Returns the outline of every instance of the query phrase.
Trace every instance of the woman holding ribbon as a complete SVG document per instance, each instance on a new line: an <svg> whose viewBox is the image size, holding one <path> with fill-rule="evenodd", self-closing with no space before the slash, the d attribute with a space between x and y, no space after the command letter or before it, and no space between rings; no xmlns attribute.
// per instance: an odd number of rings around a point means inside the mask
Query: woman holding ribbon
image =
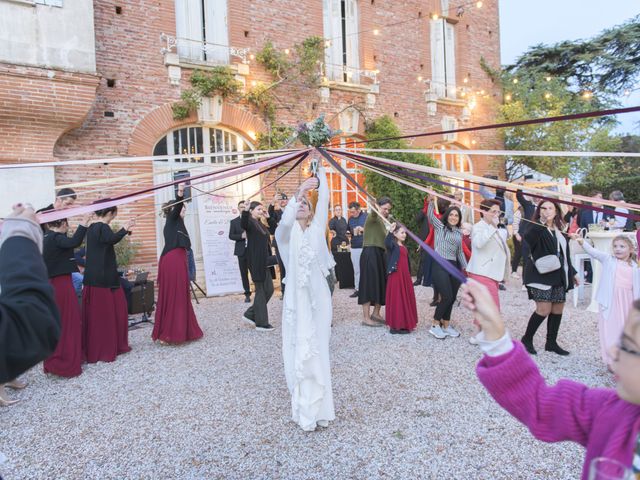
<svg viewBox="0 0 640 480"><path fill-rule="evenodd" d="M533 355L537 353L533 345L533 338L537 330L548 316L545 350L561 355L569 355L569 352L558 346L557 339L567 293L578 281L575 277L576 271L572 265L569 244L563 230L562 214L559 204L550 200L544 200L538 204L531 224L523 237L530 249L531 261L525 261L524 280L528 293L529 299L535 301L536 309L530 318L522 342L528 352Z"/></svg>
<svg viewBox="0 0 640 480"><path fill-rule="evenodd" d="M335 263L328 249L325 236L328 213L329 192L324 168L319 167L318 177L306 180L290 200L284 211L275 235L286 271L282 326L284 369L288 388L291 395L292 418L304 431L314 431L318 426L325 427L335 418L330 371L329 344L332 319L332 300L327 278ZM306 194L319 185L319 193L315 214Z"/></svg>

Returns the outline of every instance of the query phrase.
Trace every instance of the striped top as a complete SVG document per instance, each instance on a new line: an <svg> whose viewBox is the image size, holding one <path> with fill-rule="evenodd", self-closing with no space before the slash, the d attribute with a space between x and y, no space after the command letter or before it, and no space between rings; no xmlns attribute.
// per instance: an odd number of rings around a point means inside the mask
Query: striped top
<svg viewBox="0 0 640 480"><path fill-rule="evenodd" d="M428 210L428 218L435 232L434 241L434 248L437 253L447 260L458 261L459 265L461 269L466 269L467 263L462 246L462 239L463 235L461 231L458 227L451 228L442 224L447 219L439 220L434 212L434 207L433 203L429 203Z"/></svg>

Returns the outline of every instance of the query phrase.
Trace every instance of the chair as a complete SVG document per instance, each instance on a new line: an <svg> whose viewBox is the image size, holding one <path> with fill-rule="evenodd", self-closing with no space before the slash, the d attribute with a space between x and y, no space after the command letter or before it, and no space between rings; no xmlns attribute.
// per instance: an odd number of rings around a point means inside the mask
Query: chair
<svg viewBox="0 0 640 480"><path fill-rule="evenodd" d="M577 287L573 289L573 303L574 307L577 307L578 301L584 297L585 268L585 261L591 261L591 258L588 254L582 253L580 254L573 255L572 263L577 270L578 278L580 279L580 283Z"/></svg>

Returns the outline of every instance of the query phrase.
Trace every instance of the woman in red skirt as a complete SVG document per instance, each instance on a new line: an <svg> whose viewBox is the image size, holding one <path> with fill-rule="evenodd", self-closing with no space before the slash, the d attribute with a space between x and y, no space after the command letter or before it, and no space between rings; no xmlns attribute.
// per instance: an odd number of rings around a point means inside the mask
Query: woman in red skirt
<svg viewBox="0 0 640 480"><path fill-rule="evenodd" d="M184 223L184 217L186 213L186 207L183 201L184 197L184 183L179 184L175 201L169 202L163 206L163 211L166 218L165 226L163 231L165 244L159 263L158 274L158 283L159 289L152 340L158 340L163 344L178 344L202 338L203 333L198 324L191 302L189 287L190 283L187 259L187 251L191 245L189 236Z"/></svg>
<svg viewBox="0 0 640 480"><path fill-rule="evenodd" d="M81 374L82 352L82 340L81 313L71 274L78 271L74 256L74 249L81 245L86 234L90 216L86 215L72 237L66 236L69 228L67 218L48 223L44 234L43 247L43 256L47 269L50 283L54 290L56 304L60 313L61 323L61 335L54 353L44 361L44 372L65 377L73 377Z"/></svg>
<svg viewBox="0 0 640 480"><path fill-rule="evenodd" d="M86 262L83 283L82 311L83 327L83 349L88 363L95 363L99 361L112 362L118 355L131 350L128 343L128 310L125 295L120 283L114 246L126 236L135 224L134 220L129 220L122 229L114 233L109 225L117 215L117 206L96 211L96 221L88 228L86 246Z"/></svg>
<svg viewBox="0 0 640 480"><path fill-rule="evenodd" d="M391 227L391 231L384 240L388 256L387 275L387 283L385 304L386 322L392 334L408 334L416 328L418 319L416 302L412 280L410 272L408 251L404 244L406 237L406 231L394 223Z"/></svg>

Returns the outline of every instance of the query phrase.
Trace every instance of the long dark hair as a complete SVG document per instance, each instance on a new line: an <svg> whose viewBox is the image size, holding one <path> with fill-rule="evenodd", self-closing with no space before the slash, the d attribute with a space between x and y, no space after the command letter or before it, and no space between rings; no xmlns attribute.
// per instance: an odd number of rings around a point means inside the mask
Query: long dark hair
<svg viewBox="0 0 640 480"><path fill-rule="evenodd" d="M542 223L540 219L541 215L541 208L544 203L550 203L554 206L556 214L554 218L553 222L555 226L559 231L563 230L565 224L564 224L562 211L558 203L552 200L547 199L539 202L536 208L533 218L534 222Z"/></svg>
<svg viewBox="0 0 640 480"><path fill-rule="evenodd" d="M449 215L454 211L456 211L457 212L459 217L458 222L454 227L460 228L459 227L461 226L462 222L462 214L460 208L454 205L453 206L449 206L445 211L443 215L441 220L445 227L451 229L452 229L451 225L449 224L448 219Z"/></svg>

